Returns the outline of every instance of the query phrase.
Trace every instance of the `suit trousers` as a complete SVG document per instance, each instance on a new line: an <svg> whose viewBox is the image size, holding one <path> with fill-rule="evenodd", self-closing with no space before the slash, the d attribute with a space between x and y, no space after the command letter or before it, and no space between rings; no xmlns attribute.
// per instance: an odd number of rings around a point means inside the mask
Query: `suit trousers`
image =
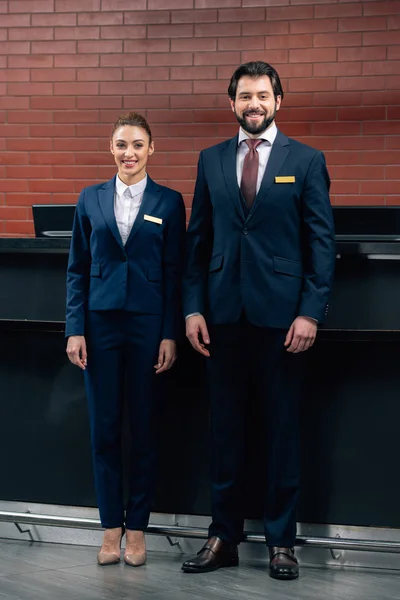
<svg viewBox="0 0 400 600"><path fill-rule="evenodd" d="M154 366L157 362L159 345L161 340L162 316L137 314L127 311L88 311L87 322L87 340L88 354L85 382L88 401L95 482L99 509L102 526L106 528L121 527L124 523L128 529L145 530L148 524L154 488L156 461L155 430L155 413L158 391ZM128 501L124 518L123 479L121 441L125 397L127 404L131 441Z"/></svg>
<svg viewBox="0 0 400 600"><path fill-rule="evenodd" d="M210 537L215 535L232 543L239 543L243 538L243 493L246 445L245 433L246 407L250 402L256 402L262 423L262 470L259 476L262 480L264 492L263 505L264 528L267 544L271 546L292 547L296 536L296 509L298 501L300 476L299 441L299 403L302 385L303 355L288 353L284 346L287 330L258 327L251 324L244 317L236 324L209 326L211 356L207 361L207 366L211 405L212 459L211 491L212 497L212 521L209 531Z"/></svg>

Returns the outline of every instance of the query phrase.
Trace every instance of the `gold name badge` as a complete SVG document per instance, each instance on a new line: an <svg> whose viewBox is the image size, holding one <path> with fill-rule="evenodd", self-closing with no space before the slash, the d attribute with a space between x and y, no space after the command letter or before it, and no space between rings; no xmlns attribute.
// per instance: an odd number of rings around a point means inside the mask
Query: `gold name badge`
<svg viewBox="0 0 400 600"><path fill-rule="evenodd" d="M276 177L275 178L275 183L295 183L295 176L284 176L278 177L280 176Z"/></svg>
<svg viewBox="0 0 400 600"><path fill-rule="evenodd" d="M158 224L162 224L162 222L163 222L161 218L159 218L144 214L144 220L152 222Z"/></svg>

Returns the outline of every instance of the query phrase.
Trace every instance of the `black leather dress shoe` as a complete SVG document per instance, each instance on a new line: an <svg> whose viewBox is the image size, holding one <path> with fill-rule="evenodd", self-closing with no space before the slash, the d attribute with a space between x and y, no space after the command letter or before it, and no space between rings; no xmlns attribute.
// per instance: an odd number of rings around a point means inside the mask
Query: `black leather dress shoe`
<svg viewBox="0 0 400 600"><path fill-rule="evenodd" d="M184 562L181 569L185 572L197 573L214 571L219 568L226 567L237 566L239 563L237 546L238 545L226 542L217 537L211 537L195 557Z"/></svg>
<svg viewBox="0 0 400 600"><path fill-rule="evenodd" d="M295 557L293 548L277 547L269 547L270 557L270 565L269 563L270 576L275 579L290 580L298 578L299 574L299 567L297 559Z"/></svg>

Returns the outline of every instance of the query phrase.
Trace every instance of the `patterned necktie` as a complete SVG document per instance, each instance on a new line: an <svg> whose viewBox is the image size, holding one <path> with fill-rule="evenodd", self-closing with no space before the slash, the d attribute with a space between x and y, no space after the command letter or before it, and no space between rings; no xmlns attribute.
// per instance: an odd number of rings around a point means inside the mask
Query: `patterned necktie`
<svg viewBox="0 0 400 600"><path fill-rule="evenodd" d="M247 145L249 149L244 159L242 177L240 189L245 199L248 208L251 209L256 196L259 161L259 157L257 147L262 143L263 139L245 139L244 141Z"/></svg>

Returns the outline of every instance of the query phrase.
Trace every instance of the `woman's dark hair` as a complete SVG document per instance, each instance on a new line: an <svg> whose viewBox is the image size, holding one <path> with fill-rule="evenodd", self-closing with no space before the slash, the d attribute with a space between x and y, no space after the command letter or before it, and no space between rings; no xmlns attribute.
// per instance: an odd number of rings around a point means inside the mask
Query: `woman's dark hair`
<svg viewBox="0 0 400 600"><path fill-rule="evenodd" d="M238 67L232 76L228 89L229 97L234 101L236 97L237 85L240 78L244 76L248 76L256 79L262 76L268 76L271 82L275 98L276 99L278 95L283 99L284 94L279 76L276 70L270 65L262 61L253 61L251 62L245 63Z"/></svg>
<svg viewBox="0 0 400 600"><path fill-rule="evenodd" d="M111 139L115 132L119 127L127 125L132 126L140 127L146 131L149 137L149 145L152 141L152 135L150 127L146 119L141 114L134 112L121 113L118 118L115 122L111 134Z"/></svg>

